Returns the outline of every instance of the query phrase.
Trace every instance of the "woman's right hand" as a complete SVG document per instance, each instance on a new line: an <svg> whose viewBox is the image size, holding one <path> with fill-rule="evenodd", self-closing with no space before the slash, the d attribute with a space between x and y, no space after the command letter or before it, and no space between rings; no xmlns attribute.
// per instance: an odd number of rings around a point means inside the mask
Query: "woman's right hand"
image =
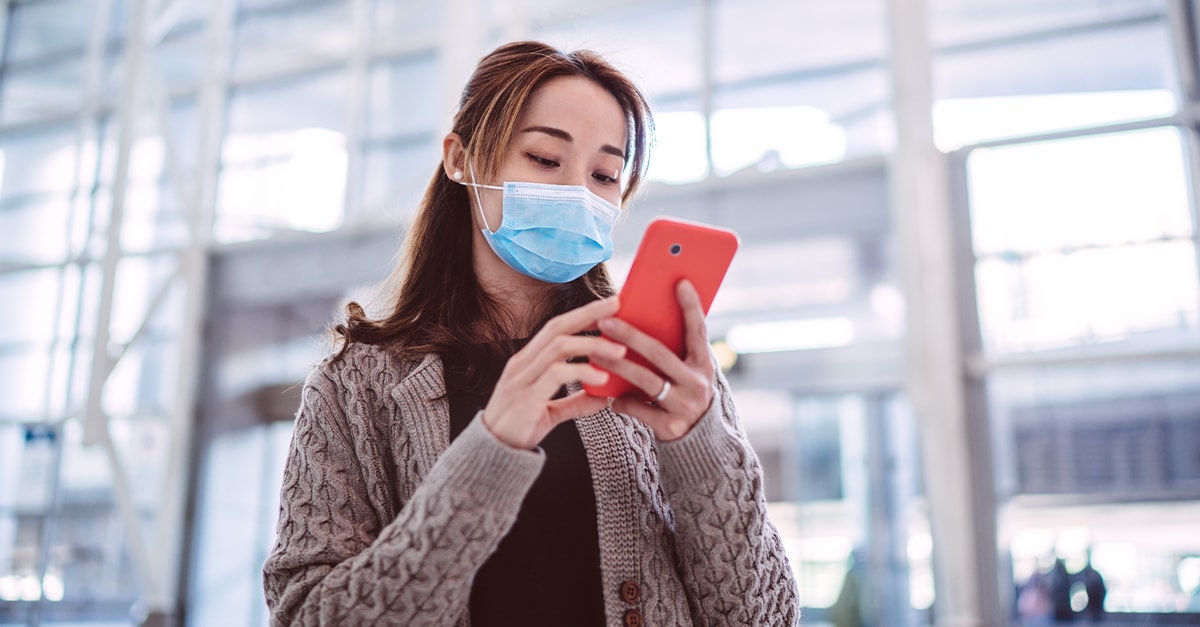
<svg viewBox="0 0 1200 627"><path fill-rule="evenodd" d="M623 358L626 351L624 346L596 336L578 335L582 332L595 329L599 320L614 316L620 306L616 297L609 297L586 305L551 319L524 347L509 359L483 412L482 420L490 432L498 439L515 448L534 449L553 428L562 422L599 411L607 406L607 399L589 396L581 390L562 398L550 400L564 385L577 381L591 385L603 385L610 375L586 363L567 360L583 356L611 361Z"/></svg>

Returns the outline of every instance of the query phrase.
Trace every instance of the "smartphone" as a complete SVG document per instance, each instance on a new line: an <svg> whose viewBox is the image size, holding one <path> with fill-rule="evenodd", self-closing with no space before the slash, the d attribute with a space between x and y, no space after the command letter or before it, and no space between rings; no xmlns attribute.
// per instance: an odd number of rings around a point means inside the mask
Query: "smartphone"
<svg viewBox="0 0 1200 627"><path fill-rule="evenodd" d="M626 280L620 291L620 307L616 316L655 338L682 357L685 346L685 332L683 314L676 297L676 286L683 279L689 280L698 291L703 311L707 313L739 245L739 239L734 231L706 224L665 217L653 220L647 227ZM636 387L617 375L611 375L607 383L600 386L584 386L589 395L601 397L620 397L634 391ZM645 358L631 350L628 358L653 369Z"/></svg>

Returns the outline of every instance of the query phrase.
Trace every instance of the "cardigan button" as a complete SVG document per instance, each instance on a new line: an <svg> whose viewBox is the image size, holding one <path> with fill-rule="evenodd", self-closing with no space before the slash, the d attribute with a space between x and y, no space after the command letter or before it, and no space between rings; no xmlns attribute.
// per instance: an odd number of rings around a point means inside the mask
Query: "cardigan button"
<svg viewBox="0 0 1200 627"><path fill-rule="evenodd" d="M624 616L624 623L625 627L644 627L643 617L640 611L636 609L631 609L626 612Z"/></svg>
<svg viewBox="0 0 1200 627"><path fill-rule="evenodd" d="M633 581L626 581L621 585L620 592L621 598L628 603L636 603L640 596L640 589L637 583Z"/></svg>

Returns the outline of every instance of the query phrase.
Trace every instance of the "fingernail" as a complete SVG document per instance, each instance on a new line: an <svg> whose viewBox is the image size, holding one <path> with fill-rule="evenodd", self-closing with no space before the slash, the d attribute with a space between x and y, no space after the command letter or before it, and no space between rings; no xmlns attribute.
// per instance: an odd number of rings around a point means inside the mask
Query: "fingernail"
<svg viewBox="0 0 1200 627"><path fill-rule="evenodd" d="M599 328L603 331L610 331L614 329L615 325L614 321L610 318L604 318L606 319L601 319L598 323Z"/></svg>

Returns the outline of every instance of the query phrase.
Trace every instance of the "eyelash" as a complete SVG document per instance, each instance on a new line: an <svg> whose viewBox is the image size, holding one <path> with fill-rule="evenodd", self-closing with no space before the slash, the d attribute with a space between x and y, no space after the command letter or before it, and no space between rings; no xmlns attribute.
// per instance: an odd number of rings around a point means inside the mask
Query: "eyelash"
<svg viewBox="0 0 1200 627"><path fill-rule="evenodd" d="M540 167L551 168L558 167L560 164L556 161L531 153L527 153L527 157ZM596 172L592 176L594 179L603 184L612 184L618 182L616 178L607 175L600 172Z"/></svg>
<svg viewBox="0 0 1200 627"><path fill-rule="evenodd" d="M557 167L559 163L551 159L545 158L531 153L527 153L527 156L539 166L550 168Z"/></svg>

